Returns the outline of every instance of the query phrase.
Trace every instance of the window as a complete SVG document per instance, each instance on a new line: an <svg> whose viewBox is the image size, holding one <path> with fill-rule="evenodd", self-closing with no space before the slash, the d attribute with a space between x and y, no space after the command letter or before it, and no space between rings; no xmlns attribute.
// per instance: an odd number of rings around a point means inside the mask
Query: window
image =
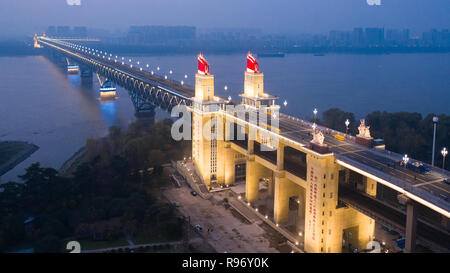
<svg viewBox="0 0 450 273"><path fill-rule="evenodd" d="M330 193L330 199L333 198L333 193Z"/></svg>

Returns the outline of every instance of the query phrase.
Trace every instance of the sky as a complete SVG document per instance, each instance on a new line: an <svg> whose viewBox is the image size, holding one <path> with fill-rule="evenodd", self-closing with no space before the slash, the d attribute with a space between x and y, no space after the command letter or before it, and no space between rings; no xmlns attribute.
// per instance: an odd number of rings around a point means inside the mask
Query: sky
<svg viewBox="0 0 450 273"><path fill-rule="evenodd" d="M257 28L267 33L324 33L330 30L350 30L355 27L409 28L418 33L435 28L439 29L450 28L450 0L0 0L0 37L16 35L29 35L37 31L44 30L50 25L87 26L92 28L114 30L118 29L125 30L131 25L189 25L201 28ZM69 5L68 2L78 2L82 5ZM381 5L368 5L379 1Z"/></svg>

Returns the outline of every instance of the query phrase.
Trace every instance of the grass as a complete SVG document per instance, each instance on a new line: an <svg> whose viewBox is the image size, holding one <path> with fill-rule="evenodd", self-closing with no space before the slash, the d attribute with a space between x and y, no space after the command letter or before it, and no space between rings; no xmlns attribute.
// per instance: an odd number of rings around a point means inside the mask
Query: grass
<svg viewBox="0 0 450 273"><path fill-rule="evenodd" d="M131 240L134 244L146 244L162 242L168 241L169 240L165 240L161 235L156 232L151 233L151 235L145 234L141 232L139 232L135 234Z"/></svg>
<svg viewBox="0 0 450 273"><path fill-rule="evenodd" d="M1 165L7 162L13 158L18 154L24 150L27 149L29 144L22 142L0 142L0 165Z"/></svg>

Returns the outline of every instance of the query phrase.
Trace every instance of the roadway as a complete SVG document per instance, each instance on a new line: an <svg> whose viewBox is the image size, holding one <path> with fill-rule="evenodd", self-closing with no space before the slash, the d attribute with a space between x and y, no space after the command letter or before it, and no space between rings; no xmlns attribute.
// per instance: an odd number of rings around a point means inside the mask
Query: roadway
<svg viewBox="0 0 450 273"><path fill-rule="evenodd" d="M379 172L407 183L417 189L421 189L432 195L436 198L441 199L439 205L446 203L446 210L449 210L450 185L443 182L444 178L449 179L448 175L439 173L432 169L431 173L421 174L401 166L397 163L400 159L399 156L392 153L374 148L369 148L355 143L353 139L347 138L343 141L336 139L333 135L337 132L324 128L320 128L324 133L325 138L324 143L328 145L330 149L338 159L351 164L355 161L360 163L360 167L363 167L363 171L377 176ZM279 120L280 134L307 146L312 139L312 129L309 122L302 121L285 115L281 115Z"/></svg>

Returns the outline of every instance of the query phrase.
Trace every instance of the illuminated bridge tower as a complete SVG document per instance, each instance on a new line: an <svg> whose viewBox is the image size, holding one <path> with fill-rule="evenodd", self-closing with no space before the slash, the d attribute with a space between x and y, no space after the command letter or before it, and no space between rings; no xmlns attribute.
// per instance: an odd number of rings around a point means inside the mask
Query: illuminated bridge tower
<svg viewBox="0 0 450 273"><path fill-rule="evenodd" d="M195 97L192 98L193 105L192 106L193 115L192 132L192 155L194 164L197 171L204 183L209 186L215 182L220 183L224 183L224 157L219 155L223 154L222 150L223 146L223 129L224 127L220 110L223 109L225 101L215 96L214 95L214 75L209 73L209 65L201 53L198 57L198 71L195 77Z"/></svg>
<svg viewBox="0 0 450 273"><path fill-rule="evenodd" d="M259 69L259 64L253 55L249 52L247 55L247 68L245 72L244 85L244 93L239 95L242 97L242 104L250 110L261 111L261 115L253 116L254 123L258 118L258 125L266 127L267 130L278 129L278 124L271 124L272 116L278 114L279 106L275 104L277 97L272 96L264 92L264 75ZM263 166L255 161L255 149L259 149L276 150L278 145L272 145L269 135L264 134L259 131L258 134L254 131L248 130L248 145L246 165L246 198L248 202L252 202L258 199L259 187L260 181L264 179L268 182L271 193L273 190L273 175L271 170ZM255 142L262 144L255 148ZM275 173L275 184L276 182L278 173ZM266 111L261 110L264 106ZM264 116L265 120L260 119Z"/></svg>

